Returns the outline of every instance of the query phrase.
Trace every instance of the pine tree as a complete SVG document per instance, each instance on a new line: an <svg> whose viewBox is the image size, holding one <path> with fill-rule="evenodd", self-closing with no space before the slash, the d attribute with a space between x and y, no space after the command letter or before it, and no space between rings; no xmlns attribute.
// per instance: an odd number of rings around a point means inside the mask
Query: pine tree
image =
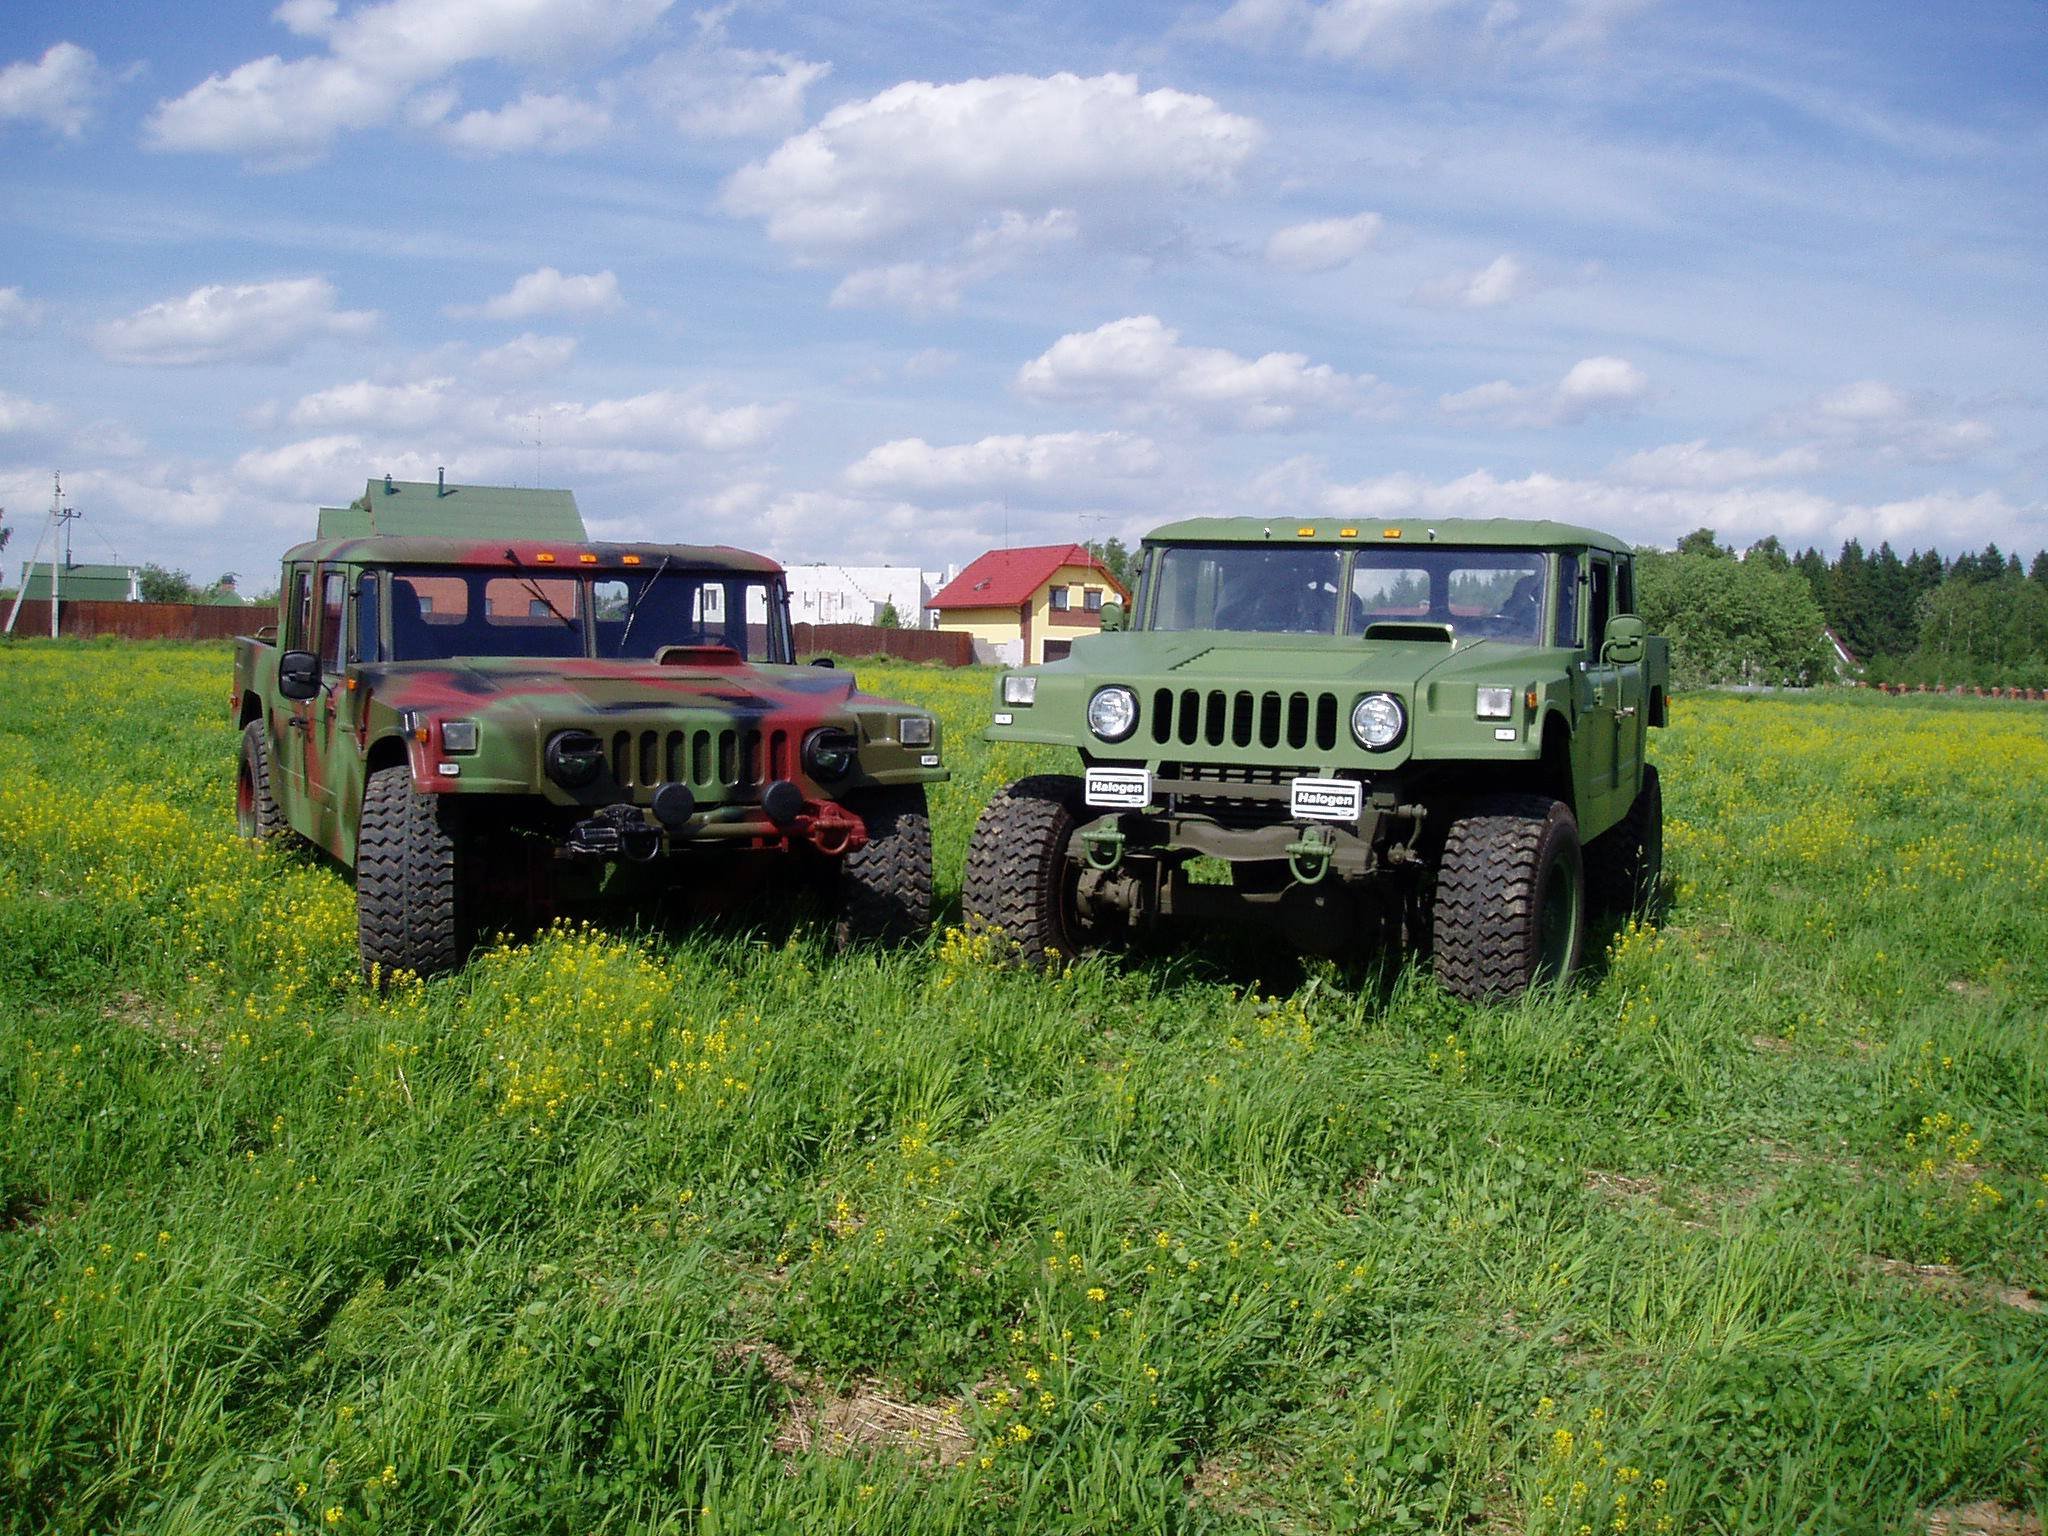
<svg viewBox="0 0 2048 1536"><path fill-rule="evenodd" d="M2048 585L2048 549L2037 550L2028 577L2033 581Z"/></svg>

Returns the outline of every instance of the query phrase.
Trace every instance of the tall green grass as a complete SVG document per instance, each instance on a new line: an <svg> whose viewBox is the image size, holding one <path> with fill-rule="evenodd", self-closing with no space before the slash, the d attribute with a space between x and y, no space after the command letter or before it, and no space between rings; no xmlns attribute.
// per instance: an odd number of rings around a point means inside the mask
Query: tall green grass
<svg viewBox="0 0 2048 1536"><path fill-rule="evenodd" d="M1911 1530L1936 1506L1989 1498L2041 1510L2048 1403L2048 917L2048 713L1966 702L1688 699L1656 744L1669 802L1672 905L1662 928L1618 931L1581 987L1493 1009L1455 1003L1412 964L1335 966L1214 942L1025 975L956 931L906 953L830 955L813 922L765 907L699 926L573 925L480 953L461 974L376 996L356 983L348 880L307 852L250 851L232 840L224 649L37 643L0 650L0 1530L171 1531ZM981 745L987 675L863 668L865 684L928 700L944 718L954 782L934 798L942 898L953 895L972 818L995 786L1059 757Z"/></svg>

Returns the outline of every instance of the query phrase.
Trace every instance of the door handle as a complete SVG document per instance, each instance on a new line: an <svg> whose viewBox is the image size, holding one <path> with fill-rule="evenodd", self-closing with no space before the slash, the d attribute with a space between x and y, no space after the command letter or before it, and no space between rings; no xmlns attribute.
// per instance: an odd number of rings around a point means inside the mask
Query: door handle
<svg viewBox="0 0 2048 1536"><path fill-rule="evenodd" d="M1618 707L1615 713L1617 719L1631 717L1637 713L1637 706L1633 705Z"/></svg>
<svg viewBox="0 0 2048 1536"><path fill-rule="evenodd" d="M287 720L286 725L291 729L304 730L310 728L310 721L307 717L294 715Z"/></svg>

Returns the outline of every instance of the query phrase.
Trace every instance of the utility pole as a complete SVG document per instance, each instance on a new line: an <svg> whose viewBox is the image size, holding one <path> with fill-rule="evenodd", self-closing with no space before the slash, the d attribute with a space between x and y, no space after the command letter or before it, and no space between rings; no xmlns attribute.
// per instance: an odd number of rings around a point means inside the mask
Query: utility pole
<svg viewBox="0 0 2048 1536"><path fill-rule="evenodd" d="M23 580L5 626L5 633L13 634L37 556L41 554L45 541L50 542L50 637L58 636L60 584L58 560L58 530L62 528L63 558L66 565L70 560L70 541L69 524L82 516L77 511L63 505L61 474L53 475L53 496L51 508L35 547L23 569Z"/></svg>

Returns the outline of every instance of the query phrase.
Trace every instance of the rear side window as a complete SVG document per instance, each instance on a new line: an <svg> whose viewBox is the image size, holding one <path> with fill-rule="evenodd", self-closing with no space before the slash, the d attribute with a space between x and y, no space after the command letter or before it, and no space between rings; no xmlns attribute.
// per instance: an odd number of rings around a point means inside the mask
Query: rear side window
<svg viewBox="0 0 2048 1536"><path fill-rule="evenodd" d="M1593 558L1590 568L1591 580L1588 596L1587 648L1594 660L1598 658L1604 641L1610 609L1612 581L1612 568L1607 558L1603 556Z"/></svg>
<svg viewBox="0 0 2048 1536"><path fill-rule="evenodd" d="M1620 614L1632 614L1636 612L1633 589L1633 574L1632 559L1628 557L1619 557L1616 563L1615 613Z"/></svg>

